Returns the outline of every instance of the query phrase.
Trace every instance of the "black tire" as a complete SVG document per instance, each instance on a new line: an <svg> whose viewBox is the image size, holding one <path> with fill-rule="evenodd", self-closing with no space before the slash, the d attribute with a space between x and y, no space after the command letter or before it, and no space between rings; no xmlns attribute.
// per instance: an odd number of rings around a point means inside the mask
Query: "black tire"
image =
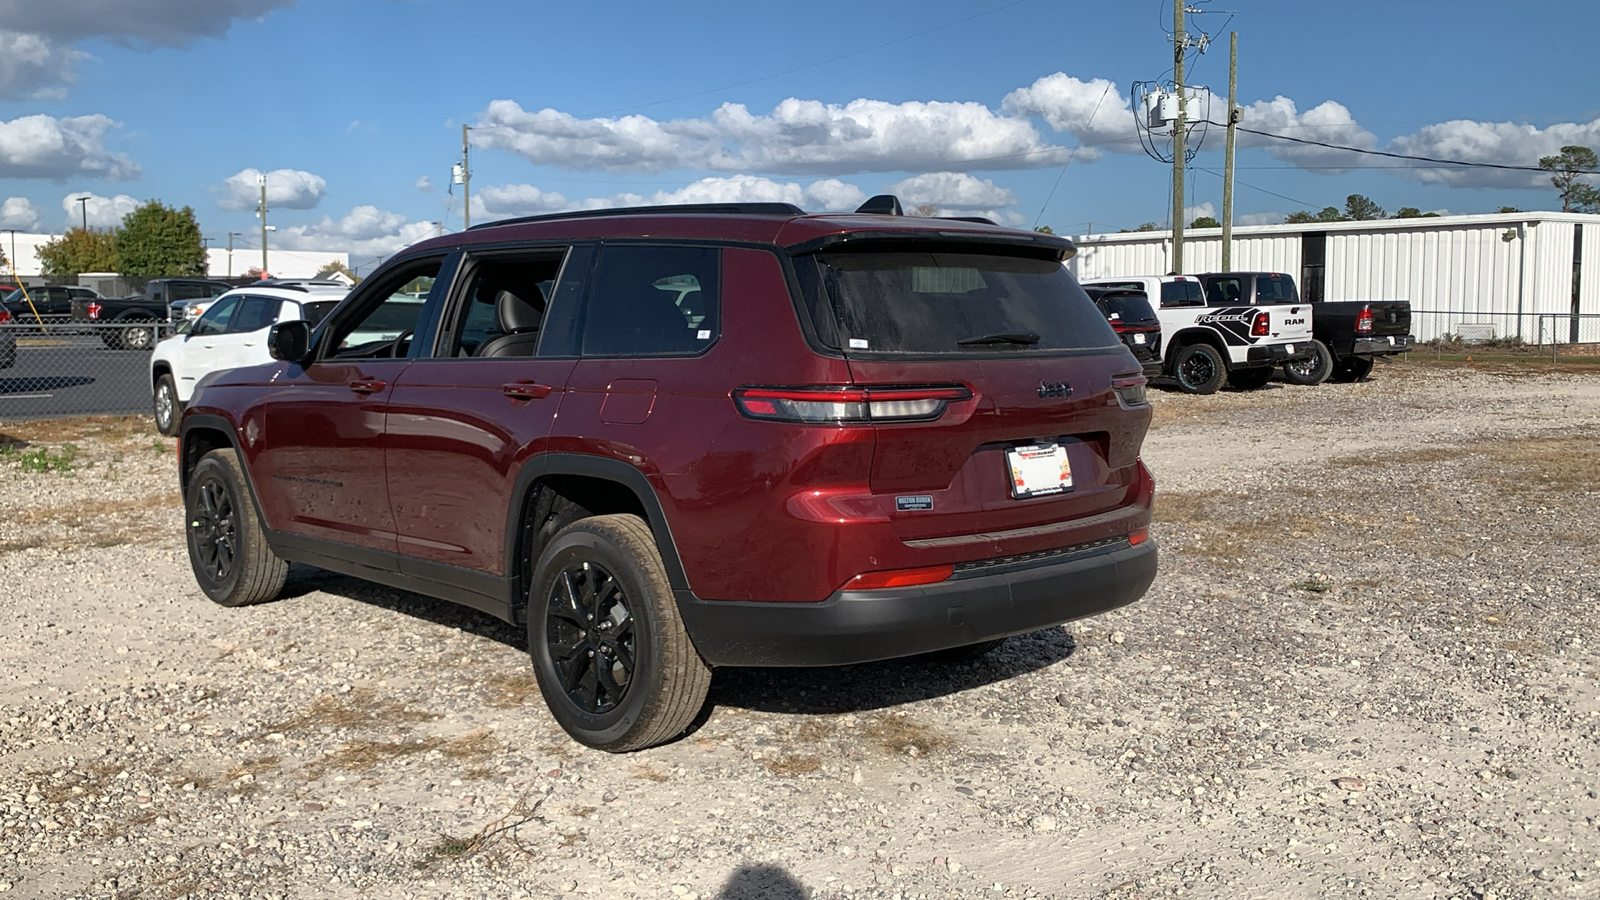
<svg viewBox="0 0 1600 900"><path fill-rule="evenodd" d="M151 350L156 342L156 322L148 319L127 319L115 335L116 347L137 352Z"/></svg>
<svg viewBox="0 0 1600 900"><path fill-rule="evenodd" d="M163 374L157 380L153 394L153 416L155 424L161 434L167 436L176 436L180 425L183 406L177 395L174 381L170 374Z"/></svg>
<svg viewBox="0 0 1600 900"><path fill-rule="evenodd" d="M274 554L266 542L264 529L247 488L235 453L229 448L208 452L193 469L185 495L187 544L192 567L201 590L217 604L234 608L276 599L287 579L288 565Z"/></svg>
<svg viewBox="0 0 1600 900"><path fill-rule="evenodd" d="M1369 375L1374 365L1372 357L1350 356L1341 359L1333 366L1331 376L1334 381L1347 383L1360 381Z"/></svg>
<svg viewBox="0 0 1600 900"><path fill-rule="evenodd" d="M1264 386L1270 381L1273 371L1272 367L1257 367L1246 369L1237 369L1228 373L1227 381L1230 386L1237 390L1255 390Z"/></svg>
<svg viewBox="0 0 1600 900"><path fill-rule="evenodd" d="M681 618L652 533L644 521L634 515L616 514L584 518L564 527L546 547L536 565L528 600L528 643L538 683L553 717L576 740L592 748L621 753L665 743L684 733L704 707L712 672L694 649Z"/></svg>
<svg viewBox="0 0 1600 900"><path fill-rule="evenodd" d="M1307 360L1293 361L1283 364L1285 381L1295 385L1308 386L1321 384L1328 378L1333 369L1334 363L1332 355L1327 346L1320 341L1314 340L1310 343L1315 356Z"/></svg>
<svg viewBox="0 0 1600 900"><path fill-rule="evenodd" d="M1211 345L1203 343L1187 344L1179 350L1174 360L1172 373L1181 391L1193 394L1212 394L1219 388L1227 374L1227 369L1220 353Z"/></svg>
<svg viewBox="0 0 1600 900"><path fill-rule="evenodd" d="M922 659L935 663L957 663L971 661L983 656L997 648L1006 641L1001 638L930 652L922 655Z"/></svg>

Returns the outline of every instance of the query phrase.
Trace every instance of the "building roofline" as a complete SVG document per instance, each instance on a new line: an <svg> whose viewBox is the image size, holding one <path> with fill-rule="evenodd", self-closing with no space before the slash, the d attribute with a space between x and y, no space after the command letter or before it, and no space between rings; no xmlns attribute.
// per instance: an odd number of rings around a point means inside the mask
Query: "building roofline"
<svg viewBox="0 0 1600 900"><path fill-rule="evenodd" d="M1316 232L1367 232L1430 229L1466 226L1502 226L1551 222L1567 222L1600 226L1600 214L1570 213L1550 211L1483 214L1355 221L1302 223L1233 227L1233 237L1279 234L1283 235ZM1127 232L1086 235L1076 235L1071 238L1080 249L1097 244L1146 242L1152 240L1171 240L1172 230ZM1221 232L1218 228L1185 229L1185 240L1221 239Z"/></svg>

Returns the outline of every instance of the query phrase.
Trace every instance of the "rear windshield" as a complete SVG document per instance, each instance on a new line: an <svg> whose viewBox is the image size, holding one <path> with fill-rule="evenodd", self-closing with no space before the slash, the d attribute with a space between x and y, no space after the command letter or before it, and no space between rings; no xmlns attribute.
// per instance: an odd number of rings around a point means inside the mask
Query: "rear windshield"
<svg viewBox="0 0 1600 900"><path fill-rule="evenodd" d="M1136 322L1154 320L1156 316L1147 299L1143 293L1124 292L1103 295L1098 301L1108 320L1115 321Z"/></svg>
<svg viewBox="0 0 1600 900"><path fill-rule="evenodd" d="M1056 260L955 252L851 252L819 255L818 261L837 325L837 339L828 334L833 328L817 328L824 340L850 353L931 354L983 354L1094 349L1119 347L1115 333L1066 269Z"/></svg>
<svg viewBox="0 0 1600 900"><path fill-rule="evenodd" d="M1294 304L1299 302L1296 288L1292 279L1287 275L1276 274L1256 277L1256 304Z"/></svg>
<svg viewBox="0 0 1600 900"><path fill-rule="evenodd" d="M338 305L338 301L320 301L316 302L301 302L302 317L313 327L318 324Z"/></svg>

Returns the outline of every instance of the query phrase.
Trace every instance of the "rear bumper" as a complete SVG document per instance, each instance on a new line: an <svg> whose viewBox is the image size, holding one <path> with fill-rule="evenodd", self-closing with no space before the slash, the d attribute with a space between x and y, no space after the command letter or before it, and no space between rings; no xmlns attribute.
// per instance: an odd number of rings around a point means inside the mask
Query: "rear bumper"
<svg viewBox="0 0 1600 900"><path fill-rule="evenodd" d="M1374 356L1408 352L1415 340L1414 336L1408 334L1359 338L1354 341L1351 355L1364 356Z"/></svg>
<svg viewBox="0 0 1600 900"><path fill-rule="evenodd" d="M713 666L830 666L898 658L1030 632L1126 605L1143 596L1157 573L1157 548L1152 540L1133 547L1123 542L1071 556L961 572L945 582L926 586L872 591L839 591L821 603L705 601L686 591L678 593L678 605L697 650Z"/></svg>
<svg viewBox="0 0 1600 900"><path fill-rule="evenodd" d="M1247 359L1245 367L1276 366L1288 362L1313 358L1312 339L1308 337L1294 342L1252 346L1247 349Z"/></svg>

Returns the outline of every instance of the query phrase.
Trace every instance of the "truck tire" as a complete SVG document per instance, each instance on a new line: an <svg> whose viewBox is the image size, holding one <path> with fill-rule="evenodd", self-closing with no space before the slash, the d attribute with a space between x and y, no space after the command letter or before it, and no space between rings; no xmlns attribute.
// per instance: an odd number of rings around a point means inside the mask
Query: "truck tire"
<svg viewBox="0 0 1600 900"><path fill-rule="evenodd" d="M163 373L156 382L153 397L153 411L155 424L161 434L170 437L178 434L183 406L176 392L175 383L171 374Z"/></svg>
<svg viewBox="0 0 1600 900"><path fill-rule="evenodd" d="M1216 392L1229 372L1220 353L1211 345L1204 343L1192 343L1184 346L1175 357L1173 365L1173 374L1180 389L1186 393L1204 395Z"/></svg>
<svg viewBox="0 0 1600 900"><path fill-rule="evenodd" d="M150 350L156 342L156 320L139 317L131 317L119 321L120 327L115 336L118 348L134 351L143 351Z"/></svg>
<svg viewBox="0 0 1600 900"><path fill-rule="evenodd" d="M1246 391L1259 389L1269 382L1273 371L1271 367L1258 367L1246 369L1237 369L1230 372L1227 377L1228 384L1236 390Z"/></svg>
<svg viewBox="0 0 1600 900"><path fill-rule="evenodd" d="M1312 340L1311 345L1315 355L1311 359L1287 362L1283 367L1285 380L1292 384L1306 386L1321 384L1328 378L1334 367L1333 357L1327 346L1320 341Z"/></svg>
<svg viewBox="0 0 1600 900"><path fill-rule="evenodd" d="M1349 356L1338 361L1332 368L1331 376L1334 381L1347 383L1360 381L1369 375L1373 367L1373 361L1372 357L1354 356Z"/></svg>
<svg viewBox="0 0 1600 900"><path fill-rule="evenodd" d="M560 530L542 552L535 567L527 604L527 636L536 678L550 712L566 732L581 744L611 752L628 752L671 741L687 730L705 704L712 671L696 652L683 622L651 530L638 515L612 514L581 519Z"/></svg>

